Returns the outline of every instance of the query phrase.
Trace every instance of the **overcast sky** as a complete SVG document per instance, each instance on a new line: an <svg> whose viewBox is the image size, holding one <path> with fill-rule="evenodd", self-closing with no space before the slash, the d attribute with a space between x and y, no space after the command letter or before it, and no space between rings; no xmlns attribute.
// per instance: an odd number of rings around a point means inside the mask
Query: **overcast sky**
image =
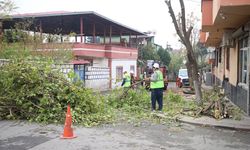
<svg viewBox="0 0 250 150"><path fill-rule="evenodd" d="M14 0L14 1L18 8L14 13L28 13L35 12L58 11L94 11L102 15L120 23L142 32L151 31L155 31L155 43L161 45L165 48L167 43L176 49L182 46L178 41L178 38L175 33L176 33L169 14L167 6L163 0ZM193 12L200 18L201 13L201 9L200 4L201 0L183 0L186 6L187 12ZM179 0L172 0L172 4L176 13L180 11L179 6ZM200 27L200 23L196 25Z"/></svg>

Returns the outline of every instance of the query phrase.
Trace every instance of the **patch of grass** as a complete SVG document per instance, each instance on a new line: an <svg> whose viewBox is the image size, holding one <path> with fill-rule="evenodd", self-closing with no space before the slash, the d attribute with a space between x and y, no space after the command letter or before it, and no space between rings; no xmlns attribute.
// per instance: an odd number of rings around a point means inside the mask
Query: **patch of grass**
<svg viewBox="0 0 250 150"><path fill-rule="evenodd" d="M198 109L198 107L195 102L196 101L191 100L187 100L185 99L180 95L176 94L171 91L169 91L166 94L165 98L164 96L164 104L165 102L164 108L164 112L169 116L173 117L177 115L182 114L185 112L186 112L185 114L193 116L194 114L193 112Z"/></svg>

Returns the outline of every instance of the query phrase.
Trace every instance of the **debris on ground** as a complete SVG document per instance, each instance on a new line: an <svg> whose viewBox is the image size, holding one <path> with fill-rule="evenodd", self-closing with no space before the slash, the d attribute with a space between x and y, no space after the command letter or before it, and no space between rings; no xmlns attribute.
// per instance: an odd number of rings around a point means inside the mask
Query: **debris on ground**
<svg viewBox="0 0 250 150"><path fill-rule="evenodd" d="M204 93L204 98L203 107L199 108L195 113L195 115L196 117L202 114L202 115L206 115L214 117L215 119L232 118L236 120L240 120L241 119L241 115L242 113L240 109L229 101L226 96L227 96L222 89L217 88L213 88L215 89L211 92Z"/></svg>

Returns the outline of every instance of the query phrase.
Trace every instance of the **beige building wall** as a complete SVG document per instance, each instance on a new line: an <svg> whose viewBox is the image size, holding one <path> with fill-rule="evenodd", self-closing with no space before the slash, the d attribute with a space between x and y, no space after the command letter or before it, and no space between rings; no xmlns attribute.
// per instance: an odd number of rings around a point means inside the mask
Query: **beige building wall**
<svg viewBox="0 0 250 150"><path fill-rule="evenodd" d="M222 81L223 81L223 76L225 73L225 77L228 77L231 84L235 86L237 85L237 72L238 66L237 68L238 56L238 50L235 48L230 48L229 70L227 69L226 68L226 58L227 48L222 48L221 61L221 63L218 63L218 67L215 67L214 69L214 73L216 77ZM237 44L236 47L238 47Z"/></svg>
<svg viewBox="0 0 250 150"><path fill-rule="evenodd" d="M218 62L218 67L215 67L215 71L214 69L215 73L215 76L222 81L223 80L224 70L225 66L224 68L225 63L224 60L225 56L223 55L225 55L224 50L222 47L221 54L221 62Z"/></svg>
<svg viewBox="0 0 250 150"><path fill-rule="evenodd" d="M236 48L231 48L230 51L230 66L229 81L230 83L235 86L237 85L237 77L238 63L237 64L238 60L238 49ZM235 46L238 47L238 45Z"/></svg>

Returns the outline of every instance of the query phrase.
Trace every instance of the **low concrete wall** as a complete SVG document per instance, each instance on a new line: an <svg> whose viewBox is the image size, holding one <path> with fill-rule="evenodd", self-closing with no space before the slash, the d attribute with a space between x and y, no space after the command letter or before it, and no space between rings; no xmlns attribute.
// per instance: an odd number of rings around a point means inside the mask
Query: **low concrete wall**
<svg viewBox="0 0 250 150"><path fill-rule="evenodd" d="M107 67L99 67L87 66L85 70L85 87L91 88L96 91L104 91L109 89L110 76L109 71L111 70Z"/></svg>

